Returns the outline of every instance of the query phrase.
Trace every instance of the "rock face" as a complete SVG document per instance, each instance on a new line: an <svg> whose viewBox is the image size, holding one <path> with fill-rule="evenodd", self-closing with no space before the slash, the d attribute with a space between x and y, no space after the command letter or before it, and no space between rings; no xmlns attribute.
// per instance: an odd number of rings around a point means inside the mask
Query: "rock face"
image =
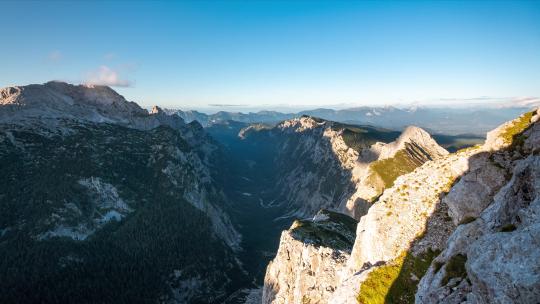
<svg viewBox="0 0 540 304"><path fill-rule="evenodd" d="M0 302L76 302L81 294L87 295L87 302L110 302L112 298L122 302L135 302L145 299L171 303L198 302L219 302L232 285L232 275L242 279L243 272L236 258L241 238L225 211L228 203L215 181L219 176L218 165L221 158L217 146L197 122L186 124L178 117L169 116L157 107L150 113L127 101L107 87L74 86L62 83L45 84L2 89L0 104L0 165L2 169L0 199L0 250L8 263L0 265ZM81 273L92 273L83 284L79 281ZM21 271L13 276L12 267ZM142 275L133 276L133 270ZM99 268L107 272L94 272Z"/></svg>
<svg viewBox="0 0 540 304"><path fill-rule="evenodd" d="M392 188L387 189L366 215L362 217L358 226L355 244L350 262L350 267L353 272L359 271L366 264L375 264L382 261L389 261L398 257L422 231L426 230L427 218L433 214L442 194L450 190L453 182L468 169L467 158L470 152L465 152L450 156L444 159L426 163L411 173L399 177Z"/></svg>
<svg viewBox="0 0 540 304"><path fill-rule="evenodd" d="M185 124L179 116L166 115L162 110L149 113L140 107L136 103L127 101L120 95L110 88L105 86L75 85L54 81L39 85L30 85L18 87L9 87L0 89L0 123L37 123L54 126L59 118L98 123L112 123L144 130L148 130L162 125L166 125L177 128Z"/></svg>
<svg viewBox="0 0 540 304"><path fill-rule="evenodd" d="M450 213L454 221L458 221L465 214L469 214L471 218L456 229L447 242L446 249L436 259L420 283L416 297L417 303L460 303L464 301L468 303L536 303L540 295L540 216L540 196L540 158L532 153L538 148L536 139L540 130L536 118L527 116L511 122L494 131L484 148L492 152L490 160L506 171L504 183L485 184L484 189L496 194L470 201L470 205L474 206L474 212L469 206L454 205L455 212ZM468 191L477 191L477 184L473 183ZM513 137L512 143L504 140L509 134ZM485 180L486 172L481 172L479 180ZM459 193L463 192L463 186L456 189ZM492 170L487 166L483 170L488 172ZM530 121L536 122L531 126L526 125ZM527 127L525 133L518 132Z"/></svg>
<svg viewBox="0 0 540 304"><path fill-rule="evenodd" d="M312 220L295 221L289 230L283 232L281 237L279 250L275 259L268 265L263 293L263 303L326 303L329 297L338 285L338 273L344 268L349 257L354 239L355 220L347 216L324 210L318 213Z"/></svg>
<svg viewBox="0 0 540 304"><path fill-rule="evenodd" d="M367 212L358 212L356 205L361 205L365 201L372 204L382 194L385 189L393 186L398 177L412 171L426 162L432 160L436 160L441 158L449 153L437 144L428 133L419 128L411 126L405 129L398 139L388 144L378 143L373 145L368 149L363 150L360 159L360 165L357 171L358 181L355 194L346 202L345 210L349 210L358 218Z"/></svg>
<svg viewBox="0 0 540 304"><path fill-rule="evenodd" d="M268 138L276 141L277 151L276 164L280 171L276 188L280 190L280 194L274 204L286 204L289 208L289 216L302 217L312 217L319 209L328 209L340 211L358 219L364 214L385 188L390 187L398 176L409 172L427 161L439 158L449 153L442 148L422 129L410 126L398 137L399 133L366 126L352 126L305 116L282 122L272 129L262 128L263 131L269 133ZM244 136L252 129L240 133ZM386 170L387 166L393 168L391 171Z"/></svg>
<svg viewBox="0 0 540 304"><path fill-rule="evenodd" d="M325 303L461 303L535 303L540 296L539 221L540 159L536 154L539 148L540 127L537 113L530 112L490 132L484 145L466 149L453 154L440 153L438 158L426 162L412 171L396 178L358 223L355 242L346 266L340 266L338 273L333 273L334 290L325 296ZM311 267L309 263L302 263L302 269ZM375 145L372 149L386 155ZM270 268L275 268L276 258ZM293 257L298 251L288 254Z"/></svg>

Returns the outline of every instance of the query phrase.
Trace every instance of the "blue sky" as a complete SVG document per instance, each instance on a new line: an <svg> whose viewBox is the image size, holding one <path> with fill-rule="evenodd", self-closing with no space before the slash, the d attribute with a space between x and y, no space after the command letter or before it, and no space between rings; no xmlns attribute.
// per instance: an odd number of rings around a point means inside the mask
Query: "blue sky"
<svg viewBox="0 0 540 304"><path fill-rule="evenodd" d="M540 95L540 2L497 1L435 2L422 1L374 2L304 2L291 0L260 2L207 1L203 2L142 1L16 2L2 2L0 24L0 86L40 83L55 79L76 83L87 82L109 84L129 99L146 106L154 104L170 107L201 108L226 108L249 107L299 107L372 104L466 102L470 99L513 98Z"/></svg>

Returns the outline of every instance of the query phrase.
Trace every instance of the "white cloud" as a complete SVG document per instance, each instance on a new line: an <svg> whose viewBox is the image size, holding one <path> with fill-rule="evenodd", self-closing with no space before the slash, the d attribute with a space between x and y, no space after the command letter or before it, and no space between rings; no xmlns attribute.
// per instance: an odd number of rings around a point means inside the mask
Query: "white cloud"
<svg viewBox="0 0 540 304"><path fill-rule="evenodd" d="M92 71L88 73L86 78L85 83L91 85L100 85L120 87L129 87L133 84L128 80L120 78L119 72L116 71L107 66L103 65L96 70Z"/></svg>
<svg viewBox="0 0 540 304"><path fill-rule="evenodd" d="M539 107L540 105L540 98L538 97L516 97L500 104L501 109L502 108L509 107L523 107L527 108Z"/></svg>

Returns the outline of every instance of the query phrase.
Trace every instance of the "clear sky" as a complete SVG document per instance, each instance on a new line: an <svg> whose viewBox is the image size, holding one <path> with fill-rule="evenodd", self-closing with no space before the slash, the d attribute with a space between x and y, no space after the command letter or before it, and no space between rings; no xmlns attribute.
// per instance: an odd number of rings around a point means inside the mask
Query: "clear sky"
<svg viewBox="0 0 540 304"><path fill-rule="evenodd" d="M154 104L171 107L205 108L214 105L245 105L262 107L351 104L384 104L494 98L508 98L540 95L540 2L498 1L399 2L305 1L259 2L209 1L205 2L169 1L70 1L0 2L0 87L58 80L109 84L129 99L146 106Z"/></svg>

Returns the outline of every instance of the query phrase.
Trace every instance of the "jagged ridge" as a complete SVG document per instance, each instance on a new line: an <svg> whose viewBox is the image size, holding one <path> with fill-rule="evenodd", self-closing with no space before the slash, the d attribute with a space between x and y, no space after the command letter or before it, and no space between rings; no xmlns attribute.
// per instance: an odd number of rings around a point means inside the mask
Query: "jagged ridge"
<svg viewBox="0 0 540 304"><path fill-rule="evenodd" d="M294 303L383 303L387 302L450 303L532 302L539 297L540 283L538 257L540 230L538 214L540 188L536 185L539 181L537 152L540 148L540 127L537 113L529 113L489 133L487 142L482 147L474 147L427 162L412 172L398 177L391 188L387 189L358 224L355 243L346 267L340 267L340 273L314 273L322 280L334 282L338 287L323 298L310 298L308 289L296 291ZM288 294L274 299L263 298L263 303L283 303ZM277 259L272 262L273 269L282 262ZM273 281L272 273L267 273L268 281ZM421 278L417 294L416 287ZM302 267L310 268L309 263Z"/></svg>

